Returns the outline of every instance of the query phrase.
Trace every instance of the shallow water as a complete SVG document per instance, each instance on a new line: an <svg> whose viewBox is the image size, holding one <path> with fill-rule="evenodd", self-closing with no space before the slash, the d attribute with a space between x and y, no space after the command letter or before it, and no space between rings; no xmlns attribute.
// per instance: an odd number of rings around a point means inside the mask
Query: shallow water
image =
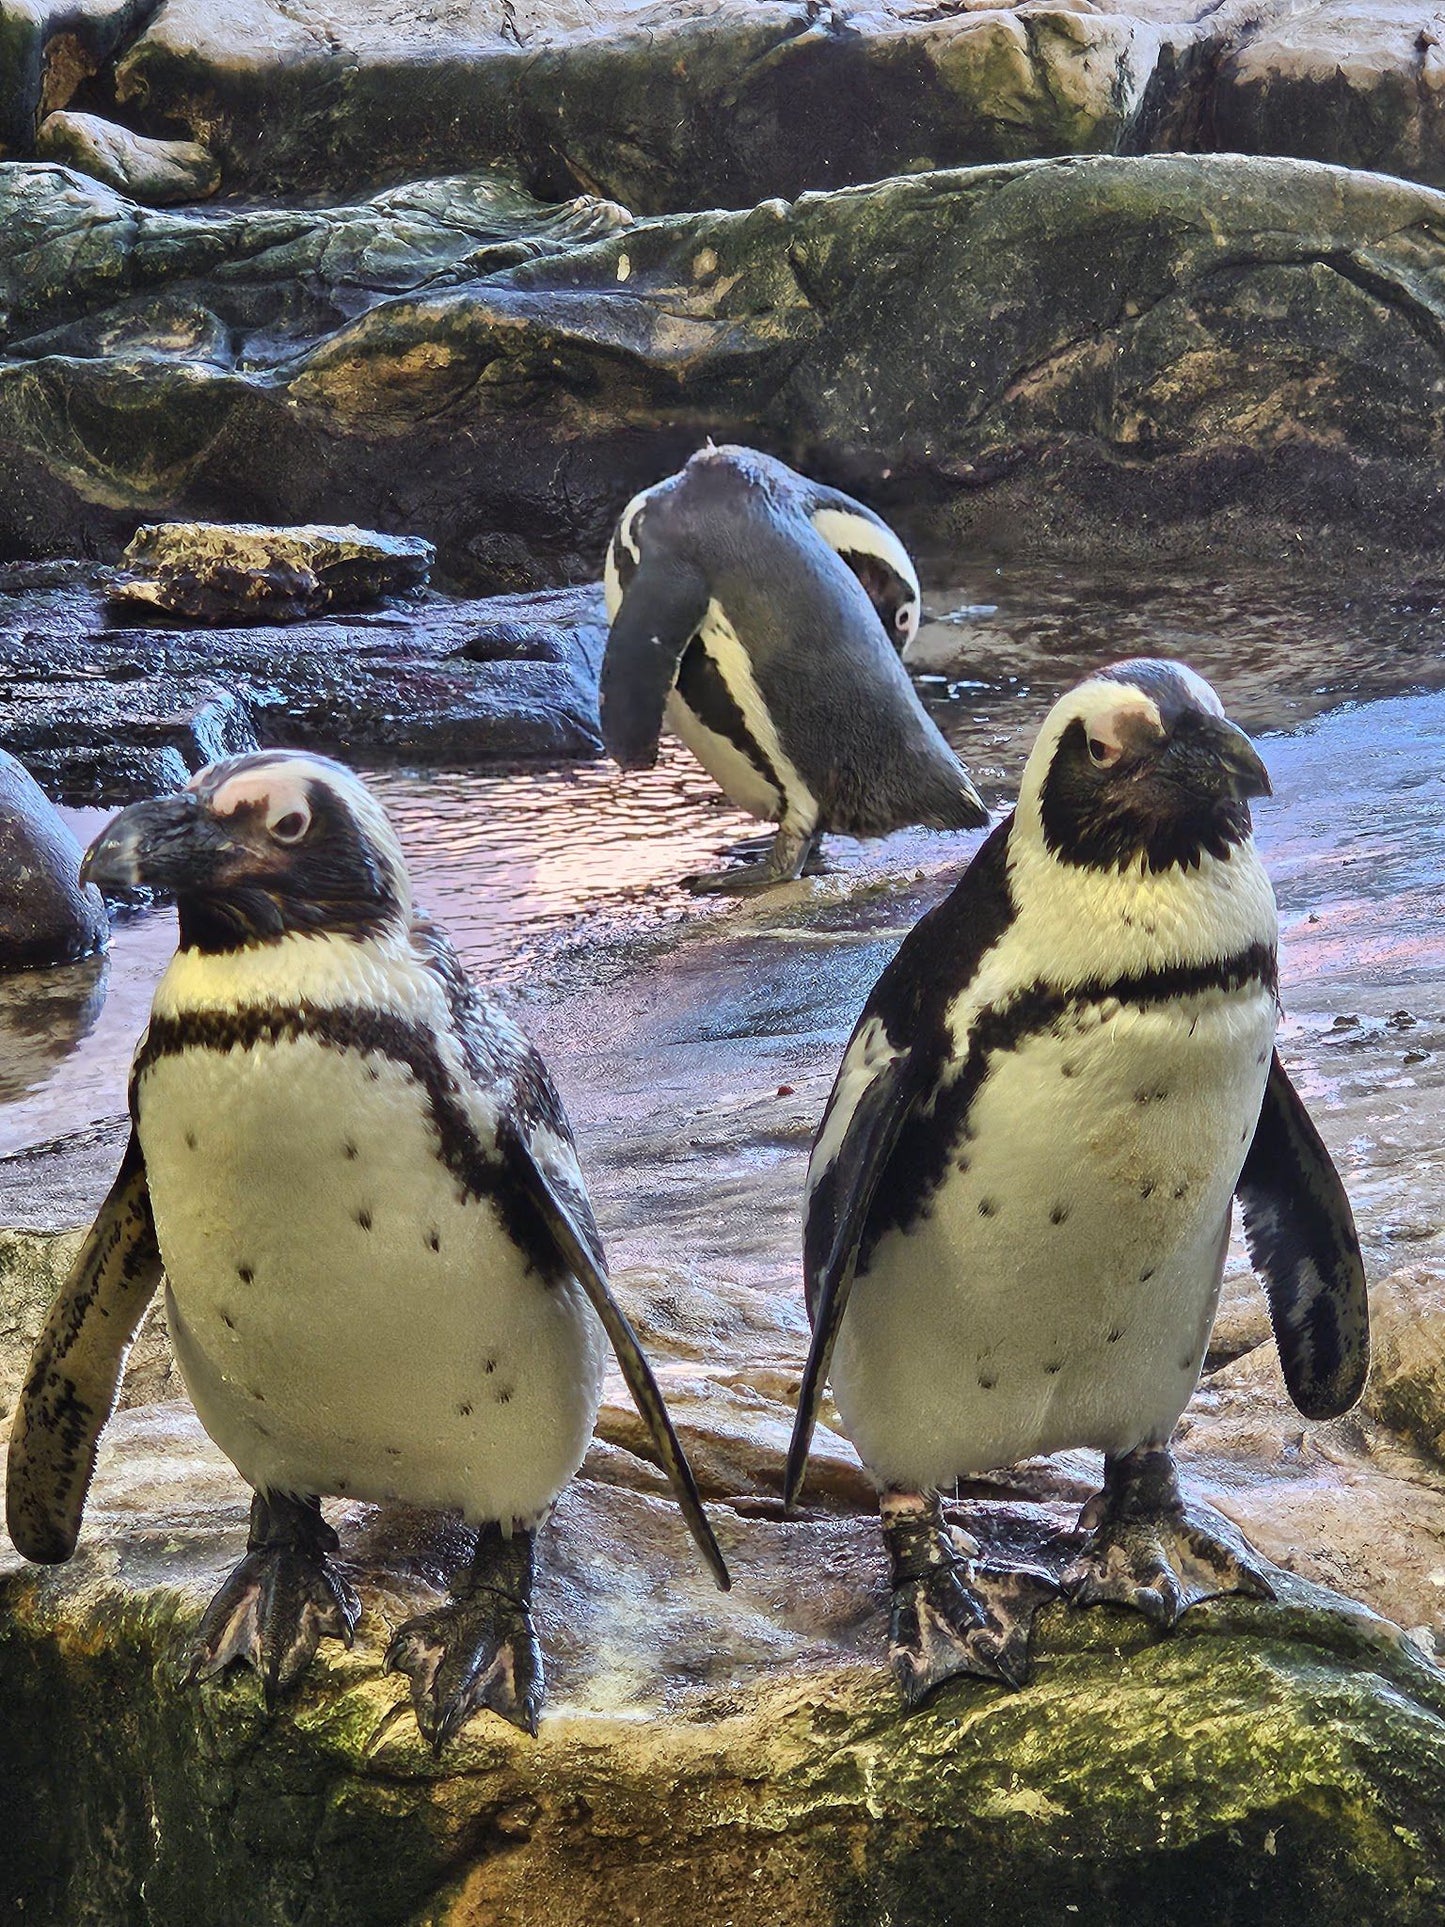
<svg viewBox="0 0 1445 1927"><path fill-rule="evenodd" d="M1296 577L1130 579L981 567L926 596L927 619L909 657L922 695L993 804L1007 806L1036 725L1054 696L1099 662L1142 653L1183 656L1216 684L1234 716L1262 736L1277 794L1257 810L1259 838L1281 896L1286 992L1298 1019L1356 1017L1361 1038L1427 990L1445 1013L1445 875L1440 784L1445 762L1445 584L1368 586ZM397 822L421 900L450 930L469 967L521 997L552 980L566 955L729 917L732 905L691 897L679 881L761 829L731 809L682 749L669 743L656 771L627 777L608 762L552 771L376 770L372 780ZM123 1110L126 1065L174 937L168 912L124 918L105 964L20 977L0 986L0 1153ZM829 838L828 865L854 882L932 874L967 858L978 838L907 832L869 845ZM83 841L107 819L104 811L68 812ZM1434 1064L1433 1031L1414 1054L1417 1064Z"/></svg>

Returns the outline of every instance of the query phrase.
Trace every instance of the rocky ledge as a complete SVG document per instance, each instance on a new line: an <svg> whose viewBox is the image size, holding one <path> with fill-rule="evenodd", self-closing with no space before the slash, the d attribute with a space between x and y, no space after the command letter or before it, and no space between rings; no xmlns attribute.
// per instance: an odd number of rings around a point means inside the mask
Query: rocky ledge
<svg viewBox="0 0 1445 1927"><path fill-rule="evenodd" d="M1229 538L1236 551L1294 552L1304 530L1434 555L1440 543L1441 369L1445 324L1445 196L1401 182L1302 163L1218 157L1065 160L923 175L754 209L635 222L601 204L545 210L488 179L441 181L333 210L150 212L54 166L0 169L0 452L13 482L0 504L0 552L116 553L140 520L228 511L264 522L347 520L434 540L445 578L484 591L593 575L613 517L630 494L670 471L708 435L760 443L954 543L996 536L1087 554Z"/></svg>
<svg viewBox="0 0 1445 1927"><path fill-rule="evenodd" d="M600 592L591 588L473 601L423 593L373 609L276 625L274 604L231 626L139 626L129 608L106 601L116 585L106 571L85 567L0 567L0 737L63 803L119 803L178 787L204 762L267 744L430 764L585 759L600 755L595 681L607 630Z"/></svg>
<svg viewBox="0 0 1445 1927"><path fill-rule="evenodd" d="M388 0L255 0L243 9L194 0L9 0L0 9L0 51L14 80L0 114L0 151L29 158L38 138L55 142L55 112L81 105L154 135L191 134L190 152L159 154L127 124L87 128L79 149L116 177L210 192L214 155L230 192L354 191L383 179L500 165L547 198L601 192L646 213L731 205L932 168L1079 152L1213 149L1324 160L1445 183L1441 24L1429 0L1215 0L1022 0L1011 6L949 0L453 0L407 10Z"/></svg>

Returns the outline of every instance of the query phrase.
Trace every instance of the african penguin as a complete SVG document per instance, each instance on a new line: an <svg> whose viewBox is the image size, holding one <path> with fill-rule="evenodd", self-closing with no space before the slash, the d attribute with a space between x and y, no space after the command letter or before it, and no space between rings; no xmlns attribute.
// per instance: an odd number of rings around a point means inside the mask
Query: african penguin
<svg viewBox="0 0 1445 1927"><path fill-rule="evenodd" d="M894 1562L890 1658L909 1704L957 1672L1022 1681L1033 1612L1058 1589L1036 1570L993 1570L944 1527L938 1493L959 1478L1071 1447L1104 1451L1105 1485L1083 1518L1093 1535L1062 1581L1073 1601L1131 1604L1166 1626L1195 1601L1233 1590L1269 1597L1268 1578L1230 1527L1182 1498L1167 1443L1198 1379L1219 1292L1234 1197L1239 1196L1252 1260L1264 1279L1288 1389L1307 1417L1333 1417L1357 1399L1368 1367L1368 1322L1360 1252L1342 1183L1272 1047L1277 1019L1275 898L1253 846L1249 799L1270 793L1265 765L1201 678L1179 664L1133 660L1099 672L1054 705L1026 762L1016 811L992 833L950 897L916 926L866 1000L813 1146L807 1185L804 1279L814 1329L788 1466L787 1498L799 1491L825 1377L845 1428L880 1488L884 1533Z"/></svg>
<svg viewBox="0 0 1445 1927"><path fill-rule="evenodd" d="M168 1316L181 1370L204 1427L254 1490L249 1551L208 1608L193 1645L192 1677L208 1677L241 1660L259 1672L269 1701L297 1680L324 1633L350 1642L360 1602L328 1556L339 1543L319 1512L322 1495L460 1511L477 1536L448 1604L400 1626L384 1663L409 1675L417 1723L436 1748L482 1705L535 1732L544 1679L530 1614L533 1532L580 1463L590 1440L610 1340L694 1536L721 1587L729 1578L650 1370L614 1296L565 1114L543 1062L521 1032L469 982L444 934L414 912L405 861L386 814L354 774L321 758L271 751L212 764L178 795L126 808L88 851L83 874L103 887L148 887L175 896L180 946L160 982L130 1077L132 1135L119 1174L37 1345L12 1434L8 1484L9 1531L25 1557L53 1563L73 1552L93 1463L131 1339L164 1270Z"/></svg>
<svg viewBox="0 0 1445 1927"><path fill-rule="evenodd" d="M922 706L899 657L919 626L920 592L914 566L892 530L864 506L751 449L708 446L675 475L635 498L624 512L607 553L606 592L611 628L600 678L604 744L624 769L653 765L664 719L740 809L780 826L764 862L688 880L694 889L739 892L798 877L824 830L874 837L913 823L954 830L980 827L989 817L970 780Z"/></svg>

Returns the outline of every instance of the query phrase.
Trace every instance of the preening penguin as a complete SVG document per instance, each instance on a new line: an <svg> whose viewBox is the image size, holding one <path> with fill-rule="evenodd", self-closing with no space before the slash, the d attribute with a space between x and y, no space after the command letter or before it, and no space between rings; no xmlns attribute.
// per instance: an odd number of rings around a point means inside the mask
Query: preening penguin
<svg viewBox="0 0 1445 1927"><path fill-rule="evenodd" d="M769 856L760 864L692 879L694 889L735 890L768 886L798 876L823 831L874 837L914 823L950 830L980 827L989 817L965 771L920 703L899 657L917 629L921 604L917 576L902 544L881 519L843 493L820 487L771 457L740 447L707 447L680 472L631 501L608 548L605 585L611 628L601 675L601 721L606 748L625 769L655 763L664 718L739 808L780 825Z"/></svg>
<svg viewBox="0 0 1445 1927"><path fill-rule="evenodd" d="M38 1343L17 1411L9 1461L8 1522L17 1549L38 1562L68 1559L130 1341L163 1272L177 1358L203 1425L254 1490L248 1553L207 1610L194 1644L192 1675L218 1674L237 1659L257 1669L270 1700L297 1679L324 1634L350 1641L360 1601L329 1558L339 1542L319 1512L323 1494L460 1511L477 1533L472 1563L453 1580L451 1602L398 1628L385 1663L408 1674L418 1723L436 1746L482 1705L534 1732L543 1694L542 1661L530 1618L533 1531L582 1460L591 1435L610 1341L697 1543L721 1587L728 1576L649 1366L613 1294L567 1120L543 1062L522 1033L469 983L445 935L414 914L404 858L385 814L357 777L323 759L273 751L211 765L181 794L125 809L88 852L87 880L171 892L179 906L179 948L159 985L131 1077L132 1135L119 1174Z"/></svg>
<svg viewBox="0 0 1445 1927"><path fill-rule="evenodd" d="M890 1656L910 1704L956 1672L1023 1680L1032 1614L1054 1588L1041 1573L992 1569L944 1529L937 1493L958 1478L1070 1447L1103 1449L1106 1482L1082 1521L1093 1533L1063 1584L1076 1603L1126 1603L1168 1626L1195 1601L1233 1590L1269 1597L1269 1581L1240 1538L1182 1498L1167 1443L1198 1379L1217 1301L1236 1194L1293 1400L1312 1419L1343 1413L1360 1394L1369 1361L1365 1281L1349 1204L1333 1164L1273 1049L1277 1012L1275 899L1253 846L1249 799L1269 793L1264 763L1203 681L1180 665L1136 660L1102 671L1055 704L1026 763L1016 812L991 835L950 897L912 931L866 1002L820 1127L808 1171L804 1277L814 1331L790 1454L786 1496L798 1493L825 1377L846 1430L877 1481L894 1574Z"/></svg>

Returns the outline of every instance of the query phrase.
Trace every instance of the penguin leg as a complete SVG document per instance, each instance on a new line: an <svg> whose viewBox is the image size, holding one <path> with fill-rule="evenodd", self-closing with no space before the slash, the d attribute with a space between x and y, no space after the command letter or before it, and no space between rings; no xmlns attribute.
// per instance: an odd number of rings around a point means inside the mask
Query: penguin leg
<svg viewBox="0 0 1445 1927"><path fill-rule="evenodd" d="M779 827L765 859L724 870L697 874L684 879L686 887L695 894L749 894L795 880L802 875L820 839L820 833L795 831Z"/></svg>
<svg viewBox="0 0 1445 1927"><path fill-rule="evenodd" d="M1265 1570L1237 1530L1220 1516L1185 1499L1179 1487L1174 1461L1167 1448L1144 1446L1122 1455L1105 1457L1105 1487L1084 1508L1079 1524L1094 1529L1089 1544L1063 1575L1063 1589L1077 1607L1105 1603L1134 1607L1160 1628L1172 1628L1191 1605L1231 1592L1268 1600L1276 1596Z"/></svg>
<svg viewBox="0 0 1445 1927"><path fill-rule="evenodd" d="M881 1501L882 1528L893 1569L888 1658L910 1711L947 1678L969 1674L1020 1688L1028 1677L1031 1625L1038 1609L1057 1596L1058 1588L1045 1572L1031 1567L1005 1567L980 1560L978 1543L944 1522L939 1496L889 1490Z"/></svg>
<svg viewBox="0 0 1445 1927"><path fill-rule="evenodd" d="M517 1527L508 1536L494 1522L481 1527L471 1565L452 1582L450 1604L406 1621L395 1633L384 1660L383 1672L401 1671L410 1678L413 1710L421 1733L439 1755L448 1738L475 1712L486 1706L535 1737L545 1691L542 1655L530 1614L533 1573L534 1533Z"/></svg>
<svg viewBox="0 0 1445 1927"><path fill-rule="evenodd" d="M362 1608L355 1590L327 1559L340 1545L336 1533L322 1520L319 1499L257 1493L253 1496L247 1552L208 1606L192 1643L187 1678L192 1681L216 1677L236 1661L251 1667L259 1676L269 1709L297 1682L324 1636L337 1638L350 1648Z"/></svg>

